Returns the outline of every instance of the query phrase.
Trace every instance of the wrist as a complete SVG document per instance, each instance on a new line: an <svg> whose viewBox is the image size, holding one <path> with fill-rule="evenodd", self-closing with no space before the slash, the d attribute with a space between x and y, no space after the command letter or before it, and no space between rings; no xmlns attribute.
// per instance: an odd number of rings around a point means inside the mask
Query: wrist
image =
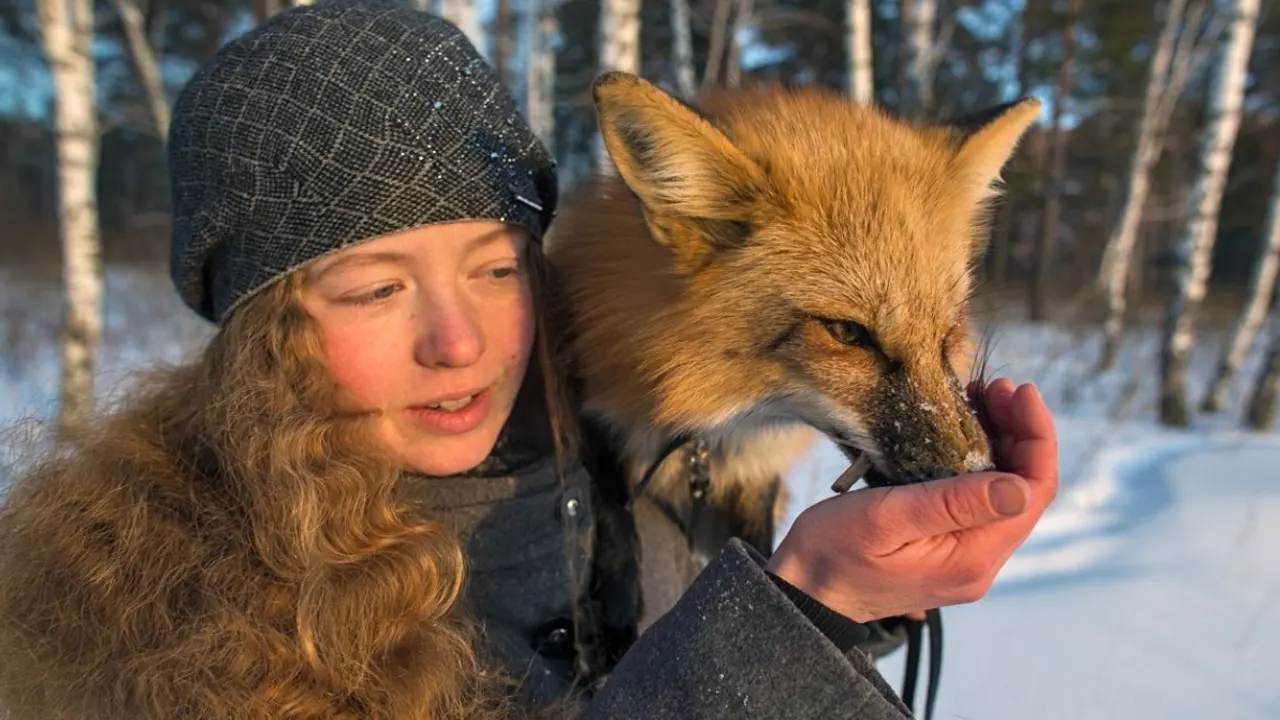
<svg viewBox="0 0 1280 720"><path fill-rule="evenodd" d="M789 546L785 538L769 559L766 566L767 571L831 610L858 623L867 623L876 619L853 597L846 590L833 588L825 579L829 575L821 570L822 562L816 561L811 554L799 554Z"/></svg>

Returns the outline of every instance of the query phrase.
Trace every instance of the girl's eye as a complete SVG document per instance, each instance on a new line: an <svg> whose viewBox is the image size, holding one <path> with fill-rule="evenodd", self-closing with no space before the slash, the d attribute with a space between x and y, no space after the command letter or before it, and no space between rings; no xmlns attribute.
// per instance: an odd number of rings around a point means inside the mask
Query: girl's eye
<svg viewBox="0 0 1280 720"><path fill-rule="evenodd" d="M348 297L341 298L344 304L357 305L366 305L378 302L389 298L397 292L400 288L399 284L394 283L377 287L370 292Z"/></svg>
<svg viewBox="0 0 1280 720"><path fill-rule="evenodd" d="M503 279L514 276L520 271L515 267L500 267L492 270L491 273L496 279Z"/></svg>

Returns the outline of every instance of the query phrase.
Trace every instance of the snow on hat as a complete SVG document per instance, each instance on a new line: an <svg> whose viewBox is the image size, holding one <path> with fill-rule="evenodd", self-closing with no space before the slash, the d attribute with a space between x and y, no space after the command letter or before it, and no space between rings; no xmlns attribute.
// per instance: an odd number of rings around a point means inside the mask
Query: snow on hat
<svg viewBox="0 0 1280 720"><path fill-rule="evenodd" d="M442 18L386 0L326 0L280 13L225 46L192 77L175 103L169 140L173 216L170 275L185 304L219 325L247 298L279 278L321 256L370 238L425 225L470 219L498 220L525 228L540 242L558 200L554 163L491 68L457 27Z"/></svg>

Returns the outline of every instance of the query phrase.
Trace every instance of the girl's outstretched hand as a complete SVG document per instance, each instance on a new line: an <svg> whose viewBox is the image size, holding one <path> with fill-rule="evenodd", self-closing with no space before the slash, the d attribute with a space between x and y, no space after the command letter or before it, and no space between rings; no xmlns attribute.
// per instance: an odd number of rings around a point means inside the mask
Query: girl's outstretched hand
<svg viewBox="0 0 1280 720"><path fill-rule="evenodd" d="M993 449L999 471L975 473L911 485L855 490L820 502L803 511L771 557L768 569L837 612L860 622L916 613L924 609L973 602L986 595L1000 569L1028 536L1058 491L1058 448L1051 414L1033 384L1015 388L1007 379L992 381L983 394L991 426Z"/></svg>

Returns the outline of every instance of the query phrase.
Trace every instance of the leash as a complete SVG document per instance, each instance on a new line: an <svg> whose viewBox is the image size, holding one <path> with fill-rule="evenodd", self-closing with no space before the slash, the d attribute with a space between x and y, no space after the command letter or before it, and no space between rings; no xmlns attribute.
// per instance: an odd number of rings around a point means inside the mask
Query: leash
<svg viewBox="0 0 1280 720"><path fill-rule="evenodd" d="M937 609L929 609L923 622L903 617L907 632L907 651L902 696L907 709L915 714L916 687L919 675L924 631L927 626L929 651L929 685L926 695L924 720L932 720L941 672L943 645L941 612ZM709 448L705 440L686 432L675 436L665 445L637 484L627 500L626 507L629 512L633 510L635 499L643 494L652 481L659 467L673 454L688 445L693 445L688 461L690 475L689 482L692 504L689 521L685 529L690 549L693 549L693 531L704 507L711 480L709 466ZM678 525L685 525L662 503L664 509ZM835 491L842 492L848 489L849 483Z"/></svg>
<svg viewBox="0 0 1280 720"><path fill-rule="evenodd" d="M925 612L926 618L923 622L908 618L906 619L908 634L904 679L902 693L904 704L914 715L915 707L916 686L920 667L920 646L922 642L922 627L928 628L929 659L929 686L927 692L924 719L929 720L933 717L941 671L943 646L941 612L937 609L931 609Z"/></svg>

